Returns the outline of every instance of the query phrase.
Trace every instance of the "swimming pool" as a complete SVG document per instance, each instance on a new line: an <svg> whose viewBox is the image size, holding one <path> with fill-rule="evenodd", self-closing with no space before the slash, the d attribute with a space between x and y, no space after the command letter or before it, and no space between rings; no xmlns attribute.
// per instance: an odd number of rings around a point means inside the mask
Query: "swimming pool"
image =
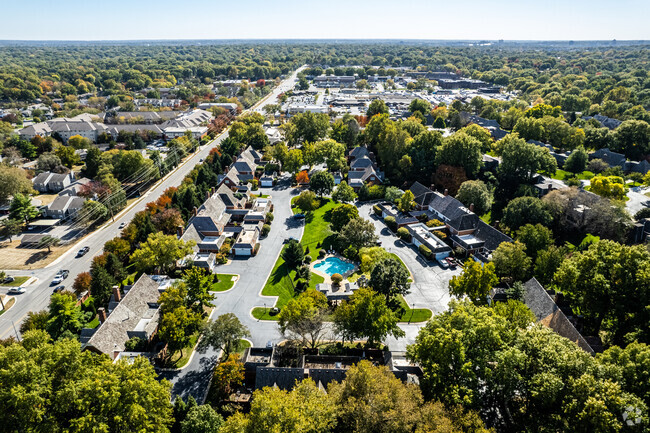
<svg viewBox="0 0 650 433"><path fill-rule="evenodd" d="M336 273L343 275L346 273L355 269L355 265L346 262L336 257L330 257L314 265L314 268L331 276Z"/></svg>

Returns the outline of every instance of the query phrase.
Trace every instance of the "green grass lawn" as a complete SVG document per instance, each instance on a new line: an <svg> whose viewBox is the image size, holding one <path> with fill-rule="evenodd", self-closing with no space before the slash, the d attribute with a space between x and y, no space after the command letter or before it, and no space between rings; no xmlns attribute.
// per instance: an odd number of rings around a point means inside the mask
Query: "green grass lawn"
<svg viewBox="0 0 650 433"><path fill-rule="evenodd" d="M412 323L428 321L432 316L432 311L428 309L411 309L401 294L398 298L400 304L405 311L399 319L400 322L410 322Z"/></svg>
<svg viewBox="0 0 650 433"><path fill-rule="evenodd" d="M300 242L305 250L309 249L308 255L311 255L313 259L318 255L319 243L326 248L329 244L326 240L331 234L329 230L329 212L337 205L332 201L324 198L321 202L320 207L314 211L309 213L306 219L303 236ZM281 308L291 299L296 295L294 288L293 280L295 277L295 270L289 271L282 257L278 257L273 269L261 293L266 296L278 296L278 300L274 307ZM255 308L252 313L255 318L266 320L276 320L278 319L268 315L268 311L273 305L267 305L267 311L263 308ZM324 278L317 274L311 273L309 288L315 288L317 284L324 282ZM293 209L294 214L299 212L298 208Z"/></svg>
<svg viewBox="0 0 650 433"><path fill-rule="evenodd" d="M252 347L251 342L247 340L241 339L239 343L239 348L238 353L240 356L244 354L245 349Z"/></svg>
<svg viewBox="0 0 650 433"><path fill-rule="evenodd" d="M14 277L14 281L10 283L4 283L0 284L0 285L8 287L17 287L21 285L27 281L30 277L26 276L17 276L19 277Z"/></svg>
<svg viewBox="0 0 650 433"><path fill-rule="evenodd" d="M225 291L231 289L235 283L232 279L237 276L234 274L216 274L219 281L212 284L210 291L219 292Z"/></svg>
<svg viewBox="0 0 650 433"><path fill-rule="evenodd" d="M566 179L574 176L574 174L570 172L561 169L557 169L556 173L552 177L553 179L560 180L566 180ZM594 173L586 170L580 173L577 173L576 177L580 180L588 180L594 177Z"/></svg>

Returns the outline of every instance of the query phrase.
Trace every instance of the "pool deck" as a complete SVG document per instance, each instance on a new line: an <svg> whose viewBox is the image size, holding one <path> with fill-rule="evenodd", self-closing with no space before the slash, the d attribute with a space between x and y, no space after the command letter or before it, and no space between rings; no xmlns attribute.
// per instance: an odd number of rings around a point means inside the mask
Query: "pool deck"
<svg viewBox="0 0 650 433"><path fill-rule="evenodd" d="M323 282L331 284L332 283L331 276L325 272L319 270L314 267L315 265L324 261L329 258L337 258L347 263L354 265L354 268L344 274L342 274L344 283L347 279L347 277L356 272L359 268L357 264L349 260L338 254L330 254L328 253L322 258L315 261L310 264L310 270L315 273L323 277L325 281Z"/></svg>

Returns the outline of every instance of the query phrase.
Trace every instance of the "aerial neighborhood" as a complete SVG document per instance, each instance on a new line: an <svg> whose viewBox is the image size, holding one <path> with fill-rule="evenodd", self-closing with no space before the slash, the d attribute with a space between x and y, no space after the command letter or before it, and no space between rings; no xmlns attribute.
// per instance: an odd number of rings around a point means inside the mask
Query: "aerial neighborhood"
<svg viewBox="0 0 650 433"><path fill-rule="evenodd" d="M45 45L0 45L0 431L211 432L650 432L650 285L650 49L644 42L500 42L267 41Z"/></svg>

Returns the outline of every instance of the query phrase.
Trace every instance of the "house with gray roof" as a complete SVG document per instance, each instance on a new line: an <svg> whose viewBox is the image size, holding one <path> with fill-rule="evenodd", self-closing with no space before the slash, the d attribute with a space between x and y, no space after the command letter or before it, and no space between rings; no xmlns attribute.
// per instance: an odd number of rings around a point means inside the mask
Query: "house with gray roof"
<svg viewBox="0 0 650 433"><path fill-rule="evenodd" d="M524 283L524 302L535 315L538 322L554 331L558 334L572 341L589 354L594 354L594 350L587 341L576 328L573 321L562 311L551 296L535 278L533 278Z"/></svg>
<svg viewBox="0 0 650 433"><path fill-rule="evenodd" d="M603 148L589 154L589 160L597 159L601 159L611 167L620 167L623 169L625 166L626 158L624 154L619 153L611 151L609 148Z"/></svg>
<svg viewBox="0 0 650 433"><path fill-rule="evenodd" d="M159 306L158 301L162 289L159 283L146 274L143 274L136 283L129 287L125 288L125 293L122 297L118 287L113 288L116 293L116 306L106 318L104 311L100 308L100 326L94 330L86 330L82 335L82 345L85 350L89 350L102 354L106 354L114 360L121 352L125 351L125 344L130 338L138 337L147 342L151 341L157 330L159 317Z"/></svg>
<svg viewBox="0 0 650 433"><path fill-rule="evenodd" d="M47 216L51 218L62 218L73 217L82 209L86 199L82 197L67 195L59 195L48 207L46 213Z"/></svg>
<svg viewBox="0 0 650 433"><path fill-rule="evenodd" d="M72 174L70 173L63 174L48 172L42 172L33 179L33 185L34 189L42 193L57 193L61 191L72 183Z"/></svg>

